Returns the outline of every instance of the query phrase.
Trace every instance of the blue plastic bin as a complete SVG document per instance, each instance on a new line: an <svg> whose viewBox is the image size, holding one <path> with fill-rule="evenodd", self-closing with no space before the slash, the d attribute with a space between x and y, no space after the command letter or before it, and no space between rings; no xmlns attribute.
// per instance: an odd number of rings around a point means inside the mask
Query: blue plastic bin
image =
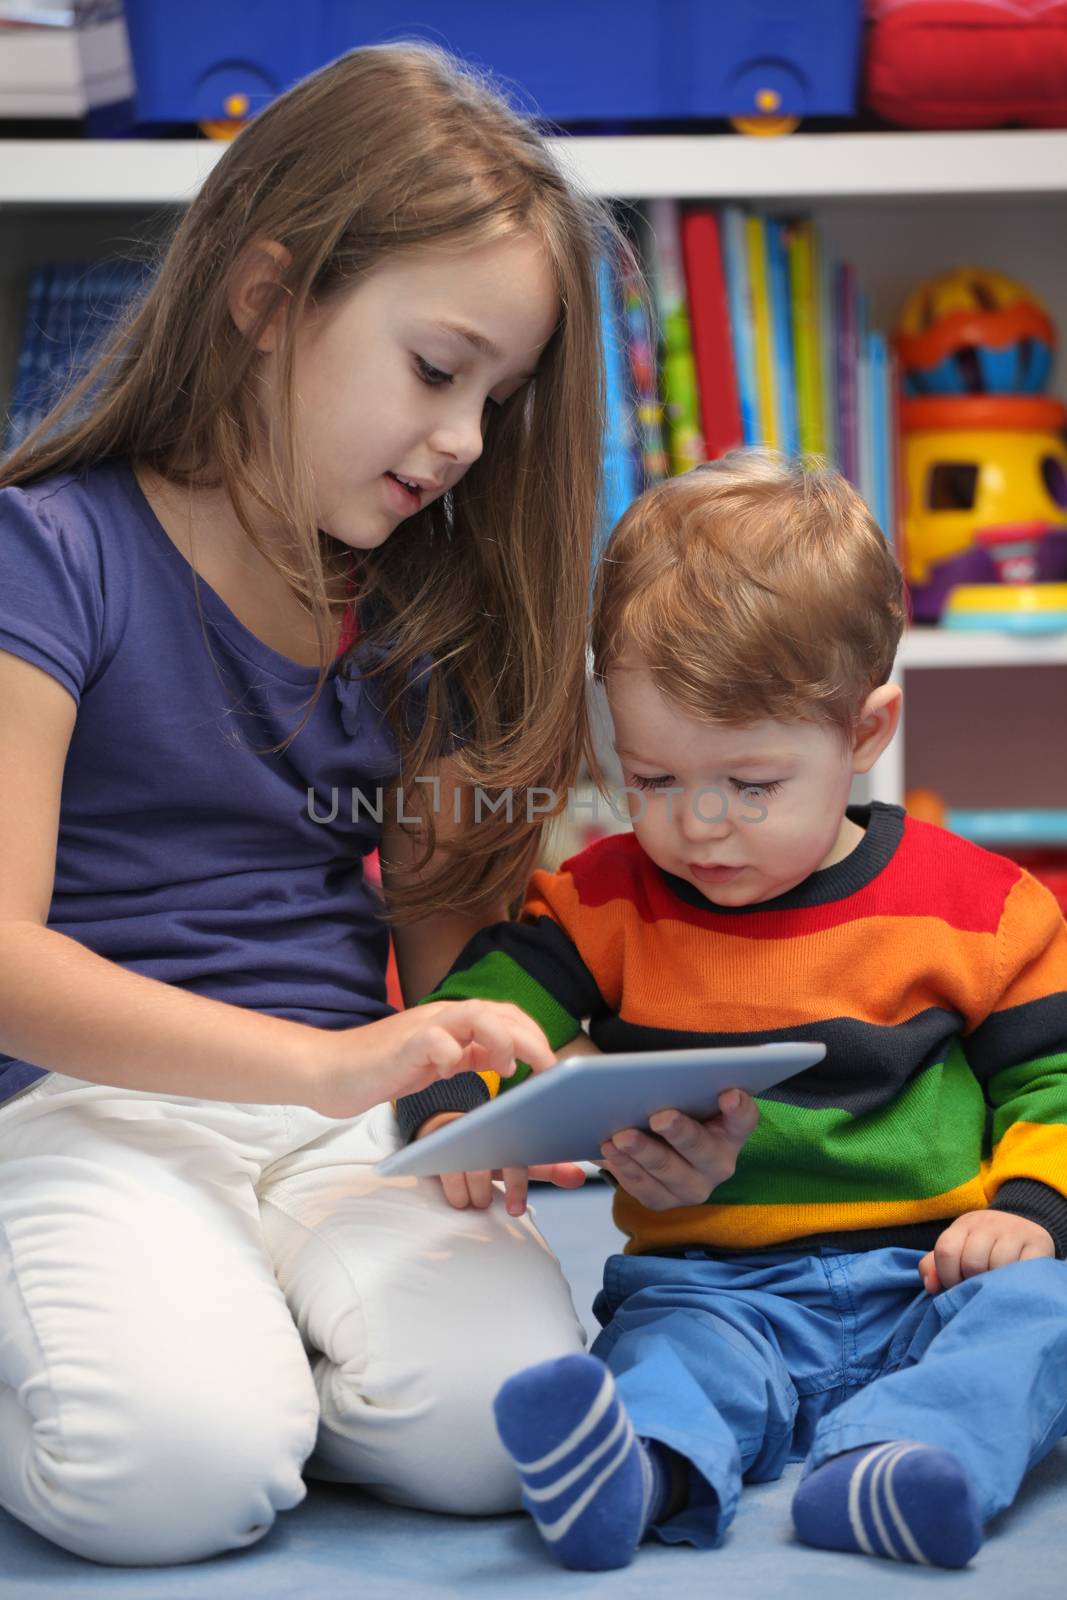
<svg viewBox="0 0 1067 1600"><path fill-rule="evenodd" d="M856 106L863 0L538 0L441 0L420 5L362 4L355 0L187 0L178 5L152 0L126 0L139 124L197 122L254 113L301 77L354 46L414 36L432 39L515 84L517 103L556 123L642 124L650 121L746 116L770 109L785 117L849 116Z"/></svg>

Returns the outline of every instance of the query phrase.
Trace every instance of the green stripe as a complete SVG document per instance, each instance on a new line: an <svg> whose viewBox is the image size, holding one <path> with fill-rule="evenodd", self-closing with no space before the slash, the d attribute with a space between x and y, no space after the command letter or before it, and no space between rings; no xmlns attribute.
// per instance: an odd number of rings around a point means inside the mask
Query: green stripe
<svg viewBox="0 0 1067 1600"><path fill-rule="evenodd" d="M858 1117L838 1109L809 1108L759 1099L760 1122L741 1152L735 1174L708 1197L711 1203L733 1205L844 1203L921 1199L949 1190L974 1178L979 1171L986 1117L985 1099L958 1044L951 1047L945 1061L924 1069L890 1105Z"/></svg>
<svg viewBox="0 0 1067 1600"><path fill-rule="evenodd" d="M1067 1053L1057 1053L1018 1064L997 1073L990 1078L988 1088L997 1108L994 1117L993 1134L994 1142L999 1142L1012 1124L1019 1121L1046 1125L1067 1124Z"/></svg>
<svg viewBox="0 0 1067 1600"><path fill-rule="evenodd" d="M512 959L500 951L493 951L463 971L450 973L437 989L420 1003L444 999L485 999L514 1003L541 1025L554 1051L576 1036L581 1022L573 1017L539 984ZM501 1079L501 1090L513 1088L531 1073L528 1065L521 1063L512 1078Z"/></svg>

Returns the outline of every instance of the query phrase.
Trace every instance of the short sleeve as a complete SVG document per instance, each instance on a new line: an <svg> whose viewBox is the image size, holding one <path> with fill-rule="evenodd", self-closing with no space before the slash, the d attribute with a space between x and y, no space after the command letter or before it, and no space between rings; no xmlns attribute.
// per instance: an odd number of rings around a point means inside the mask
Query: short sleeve
<svg viewBox="0 0 1067 1600"><path fill-rule="evenodd" d="M67 689L78 703L100 660L105 602L96 532L85 517L74 510L69 517L52 516L47 484L0 490L0 648L43 669Z"/></svg>

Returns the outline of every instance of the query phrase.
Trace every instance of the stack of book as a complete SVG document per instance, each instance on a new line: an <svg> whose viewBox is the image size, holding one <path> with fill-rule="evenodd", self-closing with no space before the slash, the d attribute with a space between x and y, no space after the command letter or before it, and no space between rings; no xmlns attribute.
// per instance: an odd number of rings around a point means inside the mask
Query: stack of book
<svg viewBox="0 0 1067 1600"><path fill-rule="evenodd" d="M851 265L831 257L813 220L787 219L737 207L686 206L667 199L650 202L634 218L635 243L650 289L659 338L652 344L639 285L624 262L613 298L603 301L608 344L621 353L609 370L610 437L614 467L606 512L616 515L641 487L744 444L764 444L792 456L819 456L839 468L861 492L888 538L895 541L897 520L897 375L886 337L869 326L868 303ZM627 476L617 464L627 454L631 464Z"/></svg>

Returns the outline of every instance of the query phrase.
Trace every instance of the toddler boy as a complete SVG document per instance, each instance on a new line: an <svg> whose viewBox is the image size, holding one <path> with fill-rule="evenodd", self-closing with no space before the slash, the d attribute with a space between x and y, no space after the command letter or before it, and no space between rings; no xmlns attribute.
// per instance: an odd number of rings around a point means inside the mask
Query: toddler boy
<svg viewBox="0 0 1067 1600"><path fill-rule="evenodd" d="M883 804L849 805L852 777L869 771L896 732L902 693L889 679L904 618L902 580L891 551L860 499L837 473L801 470L763 452L740 452L652 489L623 516L601 563L594 608L595 673L606 684L633 832L596 842L553 873L536 873L519 921L480 932L432 998L486 996L523 1005L559 1050L589 1017L591 1041L605 1052L810 1039L826 1044L825 1060L759 1098L760 1119L729 1178L697 1205L641 1204L625 1192L626 1140L602 1152L621 1183L614 1215L629 1244L607 1263L593 1356L571 1355L515 1375L496 1399L497 1423L541 1535L564 1566L598 1570L627 1564L643 1537L714 1547L734 1515L742 1482L775 1479L788 1459L808 1459L792 1508L798 1536L809 1544L949 1567L963 1566L980 1546L983 1524L1012 1501L1023 1475L1067 1430L1067 933L1053 896L1017 865ZM498 1087L473 1075L399 1103L408 1130L448 1104L466 1108Z"/></svg>

